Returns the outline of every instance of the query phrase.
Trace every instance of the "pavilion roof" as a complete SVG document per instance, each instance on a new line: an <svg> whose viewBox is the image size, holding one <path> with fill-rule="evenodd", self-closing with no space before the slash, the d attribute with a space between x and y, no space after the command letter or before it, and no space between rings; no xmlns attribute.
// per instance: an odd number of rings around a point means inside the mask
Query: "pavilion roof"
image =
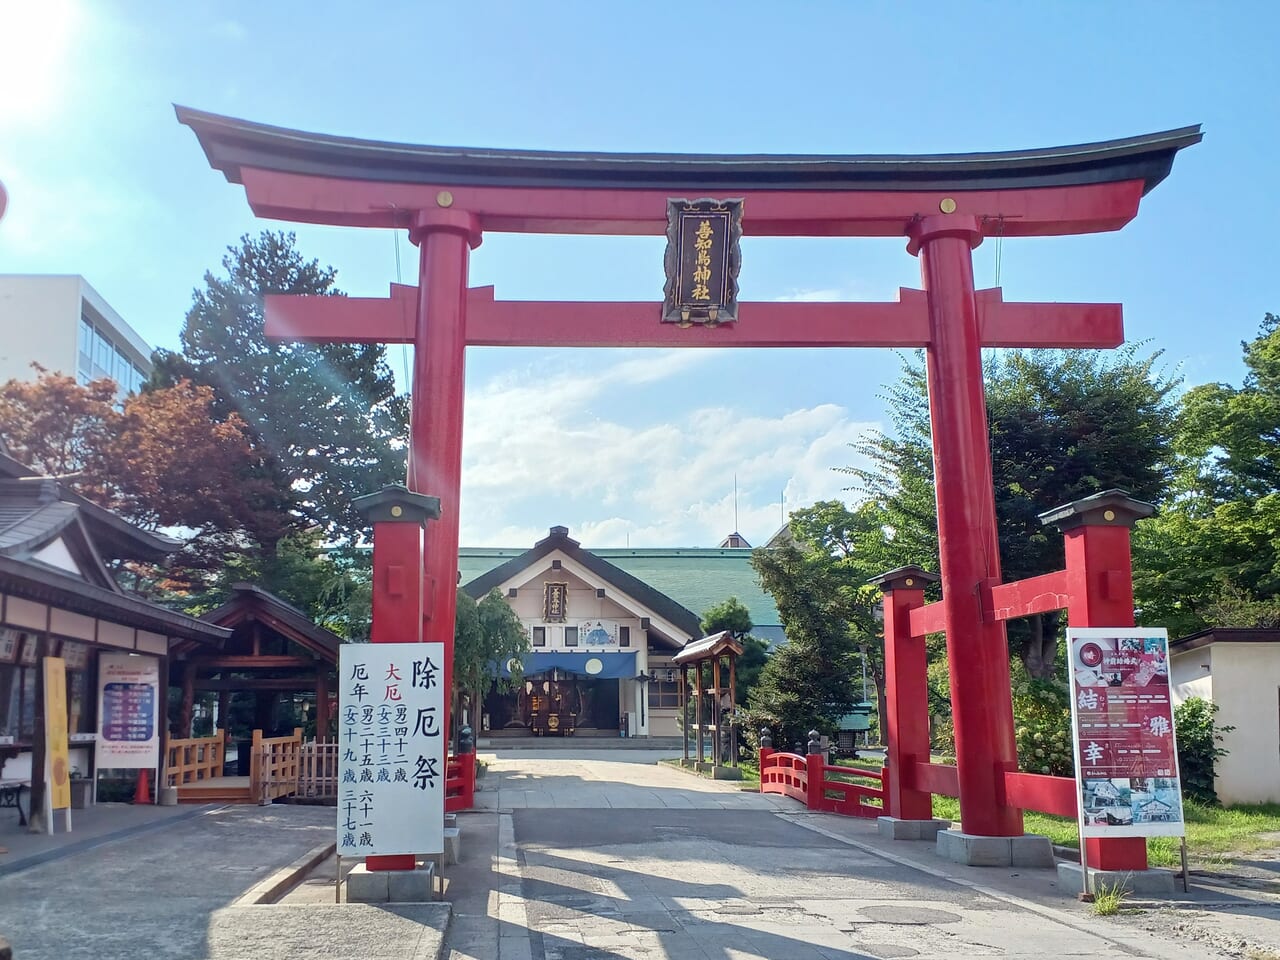
<svg viewBox="0 0 1280 960"><path fill-rule="evenodd" d="M672 662L678 664L695 662L720 656L727 653L740 656L743 652L743 645L728 631L721 631L685 645L682 651L672 658Z"/></svg>
<svg viewBox="0 0 1280 960"><path fill-rule="evenodd" d="M271 593L253 584L240 582L233 584L231 597L227 602L202 616L201 620L231 629L244 622L257 620L272 630L310 650L323 660L333 663L337 662L339 648L343 642L342 638L311 620L304 612Z"/></svg>

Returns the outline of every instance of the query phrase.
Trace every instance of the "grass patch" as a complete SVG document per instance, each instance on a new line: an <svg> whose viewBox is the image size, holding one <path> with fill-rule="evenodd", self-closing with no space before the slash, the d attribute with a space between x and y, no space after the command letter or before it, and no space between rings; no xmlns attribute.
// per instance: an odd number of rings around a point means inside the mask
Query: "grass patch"
<svg viewBox="0 0 1280 960"><path fill-rule="evenodd" d="M1186 802L1185 811L1189 857L1198 861L1225 862L1231 855L1245 856L1274 846L1274 841L1266 838L1262 834L1280 832L1280 804L1244 805L1227 809ZM1031 812L1023 815L1026 832L1048 836L1055 845L1079 848L1077 822L1073 819ZM1147 840L1149 862L1154 866L1181 868L1180 845L1177 837L1154 837ZM934 816L959 822L960 817L958 799L935 796L933 802Z"/></svg>
<svg viewBox="0 0 1280 960"><path fill-rule="evenodd" d="M1102 883L1094 893L1094 900L1092 904L1092 912L1098 916L1112 916L1119 913L1128 894L1123 885L1118 883L1110 886Z"/></svg>

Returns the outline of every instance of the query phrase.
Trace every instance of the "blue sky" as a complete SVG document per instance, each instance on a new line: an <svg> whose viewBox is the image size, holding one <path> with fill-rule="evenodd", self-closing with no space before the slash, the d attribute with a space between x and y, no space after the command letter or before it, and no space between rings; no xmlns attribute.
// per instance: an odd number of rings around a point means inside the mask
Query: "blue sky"
<svg viewBox="0 0 1280 960"><path fill-rule="evenodd" d="M1276 292L1280 75L1274 50L1280 7L1272 3L571 3L174 3L0 0L0 176L11 196L0 230L0 271L82 273L151 344L173 348L194 287L240 234L278 225L252 218L240 190L210 170L191 133L174 121L171 103L307 130L432 144L629 151L878 153L1000 150L1077 143L1204 123L1205 142L1183 153L1134 223L1118 234L1004 242L1000 279L1007 299L1123 302L1129 339L1149 341L1189 383L1240 380L1240 344L1280 302ZM646 351L470 349L461 539L471 545L524 545L558 522L589 546L713 545L734 527L733 478L738 477L738 527L754 543L778 527L781 508L839 495L847 482L830 468L855 460L848 444L886 418L880 388L896 376L897 360L889 351ZM473 259L472 280L509 299L661 299L661 239L488 235ZM744 245L744 299L892 299L899 286L918 286L918 266L899 240L749 239ZM303 251L337 267L343 290L381 296L398 274L391 232L296 226ZM975 251L978 286L994 286L994 242ZM416 278L416 249L400 238L404 281Z"/></svg>

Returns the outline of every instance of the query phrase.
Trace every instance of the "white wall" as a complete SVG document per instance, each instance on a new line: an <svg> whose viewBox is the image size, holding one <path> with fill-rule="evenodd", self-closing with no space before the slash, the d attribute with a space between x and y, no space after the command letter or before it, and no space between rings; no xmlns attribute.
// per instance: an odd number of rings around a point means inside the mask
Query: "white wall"
<svg viewBox="0 0 1280 960"><path fill-rule="evenodd" d="M1213 644L1213 699L1219 706L1218 723L1236 727L1224 737L1223 745L1229 752L1216 766L1216 789L1223 804L1280 802L1280 643L1219 643Z"/></svg>
<svg viewBox="0 0 1280 960"><path fill-rule="evenodd" d="M0 276L0 382L12 379L28 380L35 378L29 364L34 360L49 369L72 377L76 376L77 340L81 299L81 278L77 276Z"/></svg>
<svg viewBox="0 0 1280 960"><path fill-rule="evenodd" d="M1212 656L1215 645L1208 645L1194 650L1182 652L1172 650L1170 658L1170 679L1172 700L1175 707L1190 698L1197 697L1207 700L1213 700L1212 663Z"/></svg>

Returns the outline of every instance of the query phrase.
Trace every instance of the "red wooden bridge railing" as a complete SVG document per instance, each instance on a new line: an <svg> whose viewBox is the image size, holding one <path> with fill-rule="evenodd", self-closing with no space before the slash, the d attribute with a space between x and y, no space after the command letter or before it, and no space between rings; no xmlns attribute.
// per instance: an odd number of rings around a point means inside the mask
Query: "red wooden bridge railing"
<svg viewBox="0 0 1280 960"><path fill-rule="evenodd" d="M875 770L826 764L823 754L798 755L761 747L760 752L760 792L781 794L805 803L808 809L855 817L874 818L885 814L885 769ZM848 777L874 781L875 785L850 782Z"/></svg>

